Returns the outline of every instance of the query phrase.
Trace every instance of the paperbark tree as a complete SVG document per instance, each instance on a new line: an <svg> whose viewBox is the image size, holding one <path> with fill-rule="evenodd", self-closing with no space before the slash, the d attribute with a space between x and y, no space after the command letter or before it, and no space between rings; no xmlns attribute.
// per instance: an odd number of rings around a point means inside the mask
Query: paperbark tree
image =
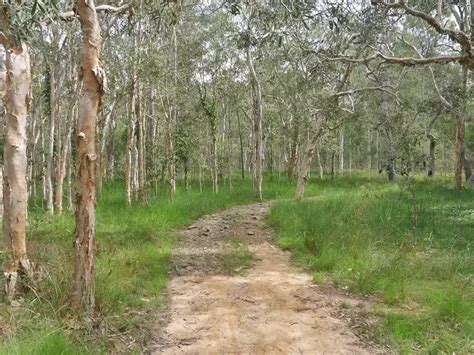
<svg viewBox="0 0 474 355"><path fill-rule="evenodd" d="M27 124L28 112L31 102L31 79L29 50L25 43L20 43L10 33L10 21L7 7L3 6L0 10L0 43L6 51L6 91L4 101L6 123L4 135L4 165L3 188L4 215L3 222L4 242L7 258L4 265L5 289L8 299L12 300L15 294L18 278L24 275L31 279L33 275L32 267L27 255L26 240L27 202L28 198L27 183L27 155L26 151L27 143Z"/></svg>
<svg viewBox="0 0 474 355"><path fill-rule="evenodd" d="M77 139L77 176L76 180L77 198L76 227L74 247L75 251L74 260L73 285L71 297L71 306L76 311L84 311L90 315L94 311L95 301L95 287L94 272L95 250L96 224L96 128L98 113L102 105L102 98L107 88L107 84L101 50L101 32L97 15L93 0L75 0L75 11L81 23L83 34L82 80L83 86L80 100Z"/></svg>

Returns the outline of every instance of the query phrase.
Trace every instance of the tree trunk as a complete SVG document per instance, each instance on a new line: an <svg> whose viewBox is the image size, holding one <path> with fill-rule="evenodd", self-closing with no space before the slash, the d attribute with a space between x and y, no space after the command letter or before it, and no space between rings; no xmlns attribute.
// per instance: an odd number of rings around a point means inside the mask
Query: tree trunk
<svg viewBox="0 0 474 355"><path fill-rule="evenodd" d="M107 131L108 131L112 116L114 112L115 106L117 102L115 102L112 106L109 112L103 118L103 124L98 126L98 133L99 137L98 141L99 147L99 151L97 163L97 194L101 197L103 181L106 176L107 168L106 150L107 136Z"/></svg>
<svg viewBox="0 0 474 355"><path fill-rule="evenodd" d="M368 153L368 163L367 167L369 171L372 170L372 133L369 125L367 132L368 134L367 155Z"/></svg>
<svg viewBox="0 0 474 355"><path fill-rule="evenodd" d="M321 117L317 120L316 125L311 138L301 159L300 165L298 170L295 197L296 200L301 200L304 196L305 185L308 180L308 176L310 169L312 160L314 156L315 152L323 131L324 123L324 119L325 118Z"/></svg>
<svg viewBox="0 0 474 355"><path fill-rule="evenodd" d="M299 171L297 178L297 182L295 196L295 200L301 200L304 196L305 186L308 179L308 173L310 169L312 159L314 155L315 145L310 145L306 150L303 156L300 164Z"/></svg>
<svg viewBox="0 0 474 355"><path fill-rule="evenodd" d="M335 178L335 169L336 161L335 163L336 157L336 153L333 151L331 154L331 179L334 180Z"/></svg>
<svg viewBox="0 0 474 355"><path fill-rule="evenodd" d="M341 127L340 136L339 156L339 173L342 177L344 174L344 146L345 140L344 127Z"/></svg>
<svg viewBox="0 0 474 355"><path fill-rule="evenodd" d="M5 102L7 91L7 73L4 60L0 64L0 148L3 152L5 143L4 133L4 129L6 121ZM3 193L3 176L4 164L3 153L0 157L0 215L3 219L4 206Z"/></svg>
<svg viewBox="0 0 474 355"><path fill-rule="evenodd" d="M48 213L51 217L54 211L53 198L53 194L54 190L53 183L54 157L54 146L55 128L56 92L56 86L55 73L54 68L51 67L49 70L49 101L50 122L49 131L48 151L47 160L46 176L47 208Z"/></svg>
<svg viewBox="0 0 474 355"><path fill-rule="evenodd" d="M63 202L64 180L66 173L67 167L67 163L69 156L69 152L73 127L74 105L73 105L69 112L69 118L66 125L67 129L66 135L64 138L64 142L62 145L61 143L62 149L58 151L58 159L56 180L55 199L55 213L61 216L63 209Z"/></svg>
<svg viewBox="0 0 474 355"><path fill-rule="evenodd" d="M320 179L323 180L324 178L324 171L322 162L320 153L320 149L318 149L317 152L317 156L319 167Z"/></svg>
<svg viewBox="0 0 474 355"><path fill-rule="evenodd" d="M83 52L82 75L83 86L80 100L77 139L77 177L76 184L77 196L75 253L74 260L73 285L71 300L71 305L74 311L84 311L88 316L92 315L95 305L95 285L94 274L95 252L96 222L96 129L98 113L102 106L102 98L107 88L104 66L102 61L100 28L93 0L75 0L75 10L80 20L83 32Z"/></svg>
<svg viewBox="0 0 474 355"><path fill-rule="evenodd" d="M4 236L7 259L4 266L5 286L6 294L9 300L13 299L15 293L17 280L23 273L31 279L32 275L32 268L27 256L26 241L27 201L28 196L26 176L27 170L27 155L26 151L27 145L27 120L28 110L31 100L31 87L30 58L28 49L25 45L18 47L4 44L6 51L7 89L5 99L6 119L4 153L3 195L4 201Z"/></svg>
<svg viewBox="0 0 474 355"><path fill-rule="evenodd" d="M299 118L298 120L296 116L295 119L291 144L290 151L290 156L288 164L287 175L288 180L289 182L293 180L293 178L294 172L297 166L298 158L299 133Z"/></svg>
<svg viewBox="0 0 474 355"><path fill-rule="evenodd" d="M464 165L465 151L464 147L465 131L465 125L467 113L468 86L467 85L469 70L465 65L462 69L462 76L461 93L458 105L454 113L454 117L456 128L455 153L454 190L459 191L462 189L463 181L462 177Z"/></svg>
<svg viewBox="0 0 474 355"><path fill-rule="evenodd" d="M137 97L136 108L136 118L138 125L138 137L137 141L138 149L138 185L139 199L141 204L144 205L147 203L146 178L145 167L144 132L144 118L141 109L140 84L138 83Z"/></svg>
<svg viewBox="0 0 474 355"><path fill-rule="evenodd" d="M474 183L474 177L472 171L471 161L472 161L470 153L467 148L468 147L465 147L464 156L464 170L465 178L466 182L471 184Z"/></svg>
<svg viewBox="0 0 474 355"><path fill-rule="evenodd" d="M263 115L261 86L256 73L253 62L253 59L250 52L250 47L247 45L246 51L248 64L252 79L252 84L254 99L253 111L254 115L255 150L255 176L257 197L262 201L263 169Z"/></svg>
<svg viewBox="0 0 474 355"><path fill-rule="evenodd" d="M434 177L435 173L435 169L436 157L435 155L436 141L433 135L432 134L428 134L429 144L429 155L427 171L427 176L431 178L432 177Z"/></svg>
<svg viewBox="0 0 474 355"><path fill-rule="evenodd" d="M135 134L135 120L133 116L134 104L134 91L132 87L131 100L129 110L129 114L130 120L128 130L128 134L126 156L125 188L126 196L126 203L127 207L130 207L132 203L132 195L133 173L133 157Z"/></svg>
<svg viewBox="0 0 474 355"><path fill-rule="evenodd" d="M213 113L212 117L210 117L211 121L210 123L211 127L212 150L212 173L213 191L214 193L218 193L219 188L218 183L218 167L217 144L217 130L215 112L214 110Z"/></svg>
<svg viewBox="0 0 474 355"><path fill-rule="evenodd" d="M62 132L62 120L58 119L56 126L55 139L56 151L55 172L54 198L54 209L56 214L60 215L62 212L62 200L63 194L62 195L63 188L63 184L64 174L62 169L64 164L63 163L63 154L62 147L63 149ZM61 115L61 110L58 104L58 109L57 116L60 117Z"/></svg>
<svg viewBox="0 0 474 355"><path fill-rule="evenodd" d="M57 215L61 215L63 210L63 188L66 171L67 165L66 167L67 162L69 145L68 140L70 140L70 134L71 136L70 130L67 134L65 143L64 143L62 151L58 157L57 176L56 181L55 204L55 212Z"/></svg>
<svg viewBox="0 0 474 355"><path fill-rule="evenodd" d="M73 164L72 151L72 147L71 136L68 142L67 168L67 192L68 210L70 213L74 213L73 192L72 193L73 188L72 178ZM75 124L75 120L72 121L71 124Z"/></svg>
<svg viewBox="0 0 474 355"><path fill-rule="evenodd" d="M352 177L353 165L353 156L352 137L352 126L353 125L349 124L349 139L348 143L349 147L349 173L350 177Z"/></svg>
<svg viewBox="0 0 474 355"><path fill-rule="evenodd" d="M389 131L388 135L389 143L389 154L387 164L387 176L389 181L391 182L395 180L395 149L393 139L391 134Z"/></svg>
<svg viewBox="0 0 474 355"><path fill-rule="evenodd" d="M168 133L168 140L169 166L168 170L169 178L169 200L173 202L176 192L176 159L175 144L173 132L175 131L177 123L178 111L177 95L178 73L178 57L177 52L178 48L177 41L177 32L176 30L177 24L174 24L172 28L173 54L173 70L174 88L173 103L170 118L171 122Z"/></svg>
<svg viewBox="0 0 474 355"><path fill-rule="evenodd" d="M41 167L41 185L42 195L43 205L45 200L46 202L47 197L46 180L46 176L47 172L46 167L47 166L46 159L45 150L46 152L46 137L45 139L46 131L45 127L46 129L45 119L43 119L40 129L40 133L41 153L41 163L40 161Z"/></svg>
<svg viewBox="0 0 474 355"><path fill-rule="evenodd" d="M237 112L238 126L239 133L240 153L240 157L241 171L241 175L243 181L245 178L245 169L244 156L243 137L242 129L241 128L240 116Z"/></svg>
<svg viewBox="0 0 474 355"><path fill-rule="evenodd" d="M463 181L462 177L464 164L464 144L465 126L463 118L458 114L456 118L455 117L456 123L456 129L455 152L455 164L454 185L454 189L459 192L462 189Z"/></svg>

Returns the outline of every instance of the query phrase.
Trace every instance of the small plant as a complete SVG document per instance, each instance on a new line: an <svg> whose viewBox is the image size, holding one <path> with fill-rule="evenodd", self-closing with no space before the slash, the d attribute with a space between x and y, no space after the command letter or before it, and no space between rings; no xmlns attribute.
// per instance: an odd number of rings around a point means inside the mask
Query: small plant
<svg viewBox="0 0 474 355"><path fill-rule="evenodd" d="M223 263L226 274L232 275L240 273L245 270L249 268L252 264L254 259L253 255L248 248L248 246L241 243L238 238L234 237L235 238L228 239L225 243L225 247L226 251L223 256Z"/></svg>

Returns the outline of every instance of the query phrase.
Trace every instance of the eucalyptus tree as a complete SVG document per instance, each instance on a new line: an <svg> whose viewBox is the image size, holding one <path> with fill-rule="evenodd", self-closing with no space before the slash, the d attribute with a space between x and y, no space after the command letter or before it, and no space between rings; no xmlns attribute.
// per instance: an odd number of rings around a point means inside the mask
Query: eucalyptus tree
<svg viewBox="0 0 474 355"><path fill-rule="evenodd" d="M414 21L419 28L428 28L439 50L424 57L417 55L405 57L398 57L392 53L388 52L383 42L371 48L373 53L369 54L363 58L355 58L351 56L340 55L337 59L347 63L356 63L368 66L393 65L410 66L455 63L459 64L459 77L452 112L456 130L455 139L454 184L455 190L460 190L462 186L462 177L465 154L465 128L468 117L467 105L470 95L469 73L474 66L474 56L472 52L473 40L471 25L474 20L474 7L471 1L445 1L419 2L409 3L405 0L372 0L371 5L386 16L387 21L395 22L402 32L406 29L407 21ZM367 11L367 6L362 6L360 11Z"/></svg>

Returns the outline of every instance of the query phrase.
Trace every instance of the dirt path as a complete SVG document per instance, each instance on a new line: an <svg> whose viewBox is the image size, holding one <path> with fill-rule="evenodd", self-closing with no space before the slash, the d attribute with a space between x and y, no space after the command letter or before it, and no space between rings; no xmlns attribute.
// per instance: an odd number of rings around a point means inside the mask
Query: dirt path
<svg viewBox="0 0 474 355"><path fill-rule="evenodd" d="M361 330L367 327L366 313L369 302L349 296L340 291L314 284L311 277L291 265L288 254L271 244L271 231L265 226L265 218L270 205L264 203L234 208L201 219L184 232L174 255L174 275L168 287L169 304L157 328L151 353L160 354L361 354L381 352L366 340ZM229 240L236 241L239 249L248 248L254 259L250 269L235 268L236 275L230 275L226 261L229 256Z"/></svg>

